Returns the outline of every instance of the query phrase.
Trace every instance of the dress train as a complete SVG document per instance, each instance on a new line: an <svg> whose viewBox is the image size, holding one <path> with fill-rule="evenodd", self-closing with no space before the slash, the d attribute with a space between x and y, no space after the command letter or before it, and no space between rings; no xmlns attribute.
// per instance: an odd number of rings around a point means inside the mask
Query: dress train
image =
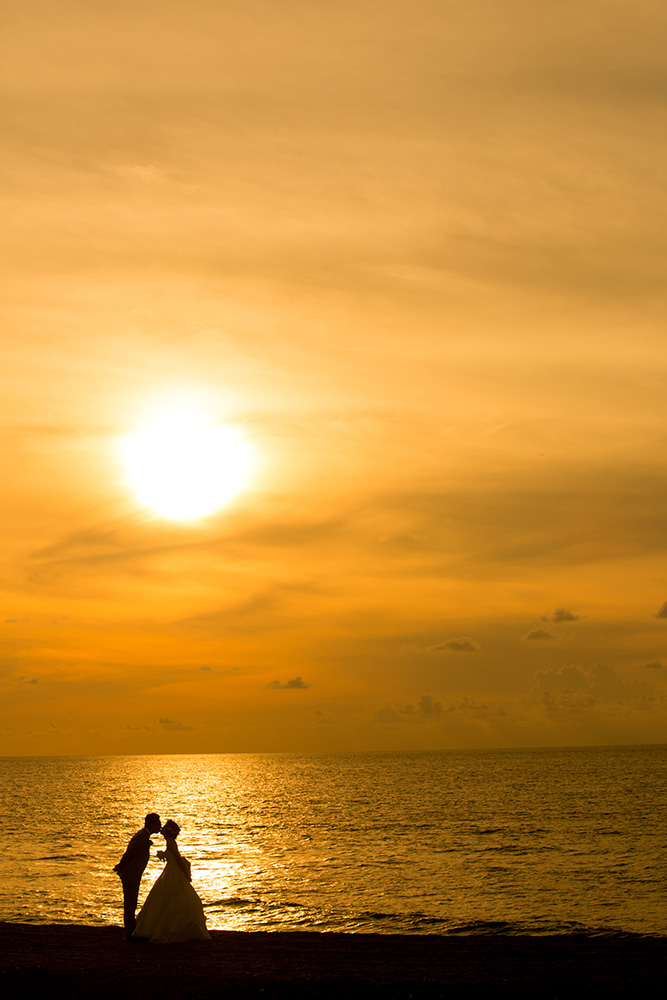
<svg viewBox="0 0 667 1000"><path fill-rule="evenodd" d="M165 868L152 887L137 918L133 937L160 943L181 942L210 939L201 900L189 881L190 865L186 858L175 855L170 849L157 854L166 860Z"/></svg>

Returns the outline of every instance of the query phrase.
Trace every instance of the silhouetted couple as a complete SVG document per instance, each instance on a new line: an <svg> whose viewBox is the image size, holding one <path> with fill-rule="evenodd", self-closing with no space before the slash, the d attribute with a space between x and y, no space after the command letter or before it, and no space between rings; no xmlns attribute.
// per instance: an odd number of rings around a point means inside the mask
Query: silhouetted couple
<svg viewBox="0 0 667 1000"><path fill-rule="evenodd" d="M201 900L191 885L190 863L181 855L176 842L180 829L173 820L169 820L162 826L158 814L152 813L146 815L144 827L132 837L121 860L114 869L121 879L124 898L124 925L128 940L148 940L162 943L209 939ZM150 835L159 833L165 838L165 851L157 851L157 857L166 862L165 868L152 887L136 920L135 916L141 879L149 859L152 843Z"/></svg>

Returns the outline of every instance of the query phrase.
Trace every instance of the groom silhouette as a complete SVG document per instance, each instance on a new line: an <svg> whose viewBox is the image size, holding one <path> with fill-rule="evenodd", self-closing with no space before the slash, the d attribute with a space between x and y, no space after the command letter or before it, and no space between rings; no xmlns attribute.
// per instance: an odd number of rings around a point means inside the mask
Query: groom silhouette
<svg viewBox="0 0 667 1000"><path fill-rule="evenodd" d="M144 828L133 835L120 861L113 869L119 876L123 885L124 907L124 926L128 940L134 930L136 922L135 918L140 882L148 861L152 844L150 835L161 831L161 822L159 816L155 813L149 813L145 819Z"/></svg>

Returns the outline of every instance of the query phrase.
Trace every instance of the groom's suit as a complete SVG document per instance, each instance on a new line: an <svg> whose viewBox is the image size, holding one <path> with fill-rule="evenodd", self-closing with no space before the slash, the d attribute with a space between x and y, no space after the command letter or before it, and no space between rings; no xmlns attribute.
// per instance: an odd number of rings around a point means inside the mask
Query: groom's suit
<svg viewBox="0 0 667 1000"><path fill-rule="evenodd" d="M127 935L131 934L135 926L135 916L141 879L148 862L152 843L149 830L145 827L132 837L123 856L118 864L114 869L121 879L123 887L124 903L124 924Z"/></svg>

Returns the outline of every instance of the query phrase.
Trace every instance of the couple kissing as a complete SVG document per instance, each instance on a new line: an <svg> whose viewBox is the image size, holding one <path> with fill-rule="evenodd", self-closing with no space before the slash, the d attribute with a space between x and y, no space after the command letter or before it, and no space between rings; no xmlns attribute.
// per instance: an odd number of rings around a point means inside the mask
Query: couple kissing
<svg viewBox="0 0 667 1000"><path fill-rule="evenodd" d="M148 940L161 943L209 939L201 900L191 885L190 862L181 855L176 841L181 829L175 821L169 819L162 825L158 814L150 813L145 818L144 827L132 837L120 861L114 869L122 881L124 902L124 923L127 940ZM165 868L152 887L137 918L135 918L140 882L150 856L151 835L161 833L165 840L165 850L157 852L157 857L166 862Z"/></svg>

